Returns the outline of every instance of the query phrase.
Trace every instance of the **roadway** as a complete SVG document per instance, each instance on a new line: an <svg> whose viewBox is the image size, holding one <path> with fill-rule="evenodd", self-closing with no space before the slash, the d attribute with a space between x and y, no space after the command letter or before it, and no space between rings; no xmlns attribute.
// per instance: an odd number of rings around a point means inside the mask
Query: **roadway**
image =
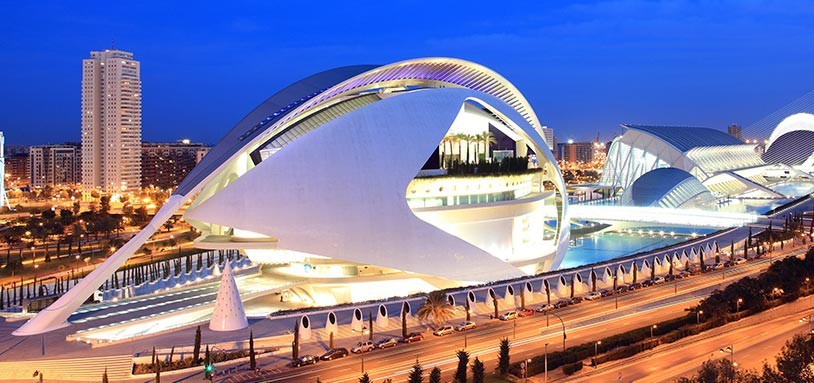
<svg viewBox="0 0 814 383"><path fill-rule="evenodd" d="M496 357L499 338L508 337L512 342L512 359L519 360L542 354L546 342L550 351L562 350L562 331L559 321L552 315L546 328L546 315L538 313L531 317L509 322L501 322L478 316L474 318L479 327L468 332L449 335L439 339L426 332L423 341L337 360L297 369L288 367L290 353L284 352L259 359L260 367L276 373L252 381L263 382L313 382L319 377L322 381L341 382L356 382L362 371L362 363L374 381L392 377L395 381L403 379L413 363L418 359L426 370L438 365L447 375L456 367L455 351L465 346L474 359L475 355L490 365ZM754 275L765 269L772 259L759 259L735 268L707 273L679 281L675 284L669 283L618 296L618 310L614 296L569 307L556 311L564 320L567 336L567 346L593 341L606 336L645 326L684 314L685 309L721 286L748 275ZM300 355L311 353L317 355L325 352L326 346L320 343L307 343L301 349ZM376 335L375 340L390 336L398 336L401 328L395 327L391 331ZM351 347L359 339L341 339L336 342L338 347ZM803 254L799 248L794 254Z"/></svg>
<svg viewBox="0 0 814 383"><path fill-rule="evenodd" d="M811 324L800 322L800 318L812 313L811 305L814 301L814 297L808 296L797 301L726 325L692 337L686 338L672 344L664 345L630 358L601 365L595 370L589 369L572 377L555 379L551 381L593 382L598 381L616 381L620 375L623 382L635 382L639 383L671 381L682 376L688 377L697 373L698 368L704 361L725 358L733 358L732 354L719 352L721 348L734 346L734 360L740 368L760 371L765 361L774 366L774 356L778 354L786 342L796 334L808 332Z"/></svg>

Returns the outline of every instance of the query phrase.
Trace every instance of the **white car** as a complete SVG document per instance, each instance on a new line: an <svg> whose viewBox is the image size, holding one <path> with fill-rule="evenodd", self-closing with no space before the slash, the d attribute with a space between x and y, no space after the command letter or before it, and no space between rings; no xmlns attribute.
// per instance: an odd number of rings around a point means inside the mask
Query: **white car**
<svg viewBox="0 0 814 383"><path fill-rule="evenodd" d="M746 259L741 257L735 259L734 264L738 265L742 264L746 262Z"/></svg>
<svg viewBox="0 0 814 383"><path fill-rule="evenodd" d="M665 282L665 278L663 276L659 276L654 279L653 278L653 283L656 284L660 284Z"/></svg>
<svg viewBox="0 0 814 383"><path fill-rule="evenodd" d="M372 341L365 341L363 342L357 343L356 347L351 348L351 352L354 353L363 353L371 351L376 347Z"/></svg>
<svg viewBox="0 0 814 383"><path fill-rule="evenodd" d="M463 322L462 322L457 326L455 328L456 331L463 331L467 330L474 329L476 326L475 322L469 321L465 321Z"/></svg>
<svg viewBox="0 0 814 383"><path fill-rule="evenodd" d="M589 301L591 300L595 300L601 298L601 293L597 292L590 292L584 296L584 299Z"/></svg>
<svg viewBox="0 0 814 383"><path fill-rule="evenodd" d="M443 326L433 332L434 335L438 336L442 336L446 335L451 334L455 331L454 330L452 326Z"/></svg>
<svg viewBox="0 0 814 383"><path fill-rule="evenodd" d="M502 321L513 320L518 318L518 315L516 311L510 311L500 315L498 319Z"/></svg>

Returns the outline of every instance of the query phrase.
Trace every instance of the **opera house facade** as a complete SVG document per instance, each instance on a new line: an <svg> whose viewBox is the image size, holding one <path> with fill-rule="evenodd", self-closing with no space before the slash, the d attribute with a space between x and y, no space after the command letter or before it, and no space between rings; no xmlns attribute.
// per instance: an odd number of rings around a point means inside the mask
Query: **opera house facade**
<svg viewBox="0 0 814 383"><path fill-rule="evenodd" d="M186 205L184 218L202 233L194 245L202 249L237 249L262 266L262 274L275 278L288 278L320 305L367 300L532 275L559 267L569 242L568 210L564 181L543 137L540 121L521 93L503 77L483 66L458 59L428 58L400 62L383 66L352 66L333 69L307 77L274 94L243 118L181 183L150 224L65 295L14 333L18 335L38 334L65 325L67 318L168 219Z"/></svg>

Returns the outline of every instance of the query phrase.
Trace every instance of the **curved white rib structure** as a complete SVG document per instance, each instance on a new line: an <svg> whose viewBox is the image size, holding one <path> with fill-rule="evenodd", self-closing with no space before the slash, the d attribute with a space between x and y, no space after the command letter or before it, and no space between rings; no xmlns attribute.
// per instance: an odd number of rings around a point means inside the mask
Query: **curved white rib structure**
<svg viewBox="0 0 814 383"><path fill-rule="evenodd" d="M379 67L344 67L311 76L272 96L241 121L185 179L147 227L61 298L15 331L14 335L37 335L65 326L70 315L119 267L190 197L197 198L187 213L190 223L210 227L213 234L244 230L279 239L279 247L330 258L385 267L457 281L489 281L523 275L519 267L528 266L498 259L480 244L474 244L417 218L405 202L405 188L442 139L466 100L479 103L512 130L511 134L534 151L548 181L554 184L548 219L558 222L553 229L553 258L545 260L548 268L557 266L567 247L569 235L565 184L542 136L538 119L524 97L505 78L482 66L453 58L414 59ZM366 92L380 92L383 88L397 91L397 96L385 91L377 101L328 116L330 120L298 136L270 158L259 163L254 156L259 148L308 118ZM309 225L288 225L295 221ZM326 156L334 150L339 155Z"/></svg>

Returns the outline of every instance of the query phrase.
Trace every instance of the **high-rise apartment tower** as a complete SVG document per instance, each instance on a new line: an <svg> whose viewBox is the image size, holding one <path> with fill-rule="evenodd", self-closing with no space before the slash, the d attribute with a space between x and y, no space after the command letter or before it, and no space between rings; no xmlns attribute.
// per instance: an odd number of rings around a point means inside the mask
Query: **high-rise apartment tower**
<svg viewBox="0 0 814 383"><path fill-rule="evenodd" d="M82 99L82 184L87 189L97 189L109 193L140 188L141 134L141 96L140 63L133 59L133 53L111 49L102 51L93 51L90 58L83 60Z"/></svg>

